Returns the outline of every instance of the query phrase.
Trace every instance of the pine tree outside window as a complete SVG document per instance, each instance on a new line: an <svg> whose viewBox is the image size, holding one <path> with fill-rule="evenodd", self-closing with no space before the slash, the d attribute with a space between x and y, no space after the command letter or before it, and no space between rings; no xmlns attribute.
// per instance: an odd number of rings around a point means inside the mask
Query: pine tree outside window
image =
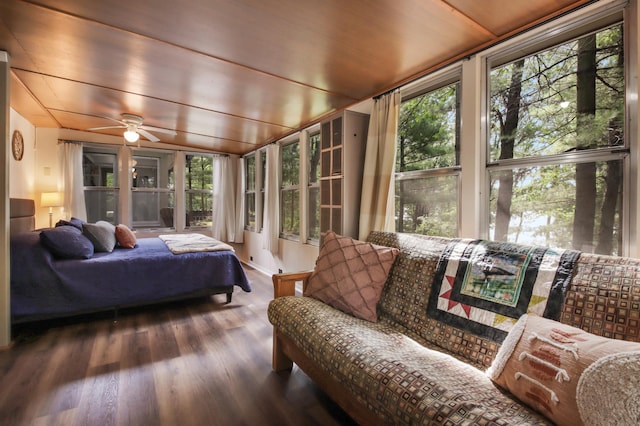
<svg viewBox="0 0 640 426"><path fill-rule="evenodd" d="M623 25L618 23L555 45L507 63L500 63L500 58L493 58L490 73L488 161L487 166L490 187L489 202L489 235L493 240L569 248L604 254L620 254L622 243L622 209L625 180L624 171L629 158L629 148L625 138L625 95Z"/></svg>

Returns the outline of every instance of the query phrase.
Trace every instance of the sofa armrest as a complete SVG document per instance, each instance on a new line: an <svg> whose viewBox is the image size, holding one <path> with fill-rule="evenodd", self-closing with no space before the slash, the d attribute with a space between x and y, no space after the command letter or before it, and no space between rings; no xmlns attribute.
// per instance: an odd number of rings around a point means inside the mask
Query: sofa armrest
<svg viewBox="0 0 640 426"><path fill-rule="evenodd" d="M291 296L295 295L295 283L302 280L304 290L313 271L307 271L305 272L300 272L273 274L272 279L274 290L274 299L285 296Z"/></svg>

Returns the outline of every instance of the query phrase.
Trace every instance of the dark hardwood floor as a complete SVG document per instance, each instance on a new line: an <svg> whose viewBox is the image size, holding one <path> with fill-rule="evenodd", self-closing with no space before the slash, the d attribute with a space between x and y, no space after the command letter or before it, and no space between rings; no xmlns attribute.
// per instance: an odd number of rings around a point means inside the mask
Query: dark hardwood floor
<svg viewBox="0 0 640 426"><path fill-rule="evenodd" d="M279 374L272 372L270 365L272 328L267 319L266 308L272 295L270 278L246 266L254 292L235 291L232 304L225 304L225 295L190 301L122 311L116 320L109 314L21 327L14 330L15 344L9 349L0 352L0 425L291 425L333 425L354 424L350 418L338 407L296 366L291 373Z"/></svg>

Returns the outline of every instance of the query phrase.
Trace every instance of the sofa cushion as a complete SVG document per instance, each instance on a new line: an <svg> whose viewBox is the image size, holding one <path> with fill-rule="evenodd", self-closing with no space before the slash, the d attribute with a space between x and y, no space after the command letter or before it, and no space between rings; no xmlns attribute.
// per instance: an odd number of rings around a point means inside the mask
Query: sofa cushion
<svg viewBox="0 0 640 426"><path fill-rule="evenodd" d="M544 418L505 394L488 379L484 372L422 340L412 339L402 330L382 319L375 323L363 321L312 298L291 296L271 300L268 309L268 318L279 332L290 338L322 371L342 384L346 390L381 418L380 424L497 424L540 425L549 423Z"/></svg>
<svg viewBox="0 0 640 426"><path fill-rule="evenodd" d="M400 252L386 284L378 307L380 317L394 322L418 334L424 339L449 351L462 356L472 363L480 363L487 367L491 365L500 346L501 339L481 333L464 318L467 312L485 318L489 316L477 309L480 305L471 309L451 299L445 300L446 292L442 285L434 285L439 271L444 264L440 262L443 254L456 240L448 238L398 233L373 231L366 240L375 244L386 245L400 248ZM494 316L496 328L502 330L504 335L517 320L520 314ZM548 299L532 292L529 302L536 312L542 305L538 302ZM443 312L433 315L435 306L442 306ZM558 313L561 307L556 304L554 307ZM561 284L556 290L565 291ZM436 286L440 291L434 294ZM443 276L438 283L443 284Z"/></svg>
<svg viewBox="0 0 640 426"><path fill-rule="evenodd" d="M496 343L427 316L427 311L433 282L441 253L452 240L448 238L421 235L375 231L370 234L367 240L375 244L397 247L401 250L384 288L378 308L380 318L397 324L418 334L421 338L442 348L465 358L469 363L482 364L486 368L490 366L500 346Z"/></svg>
<svg viewBox="0 0 640 426"><path fill-rule="evenodd" d="M640 259L617 256L610 256L586 253L582 253L576 264L575 275L567 292L560 321L596 335L611 338L640 342L640 331L638 313L640 309L640 302L637 298L640 293Z"/></svg>
<svg viewBox="0 0 640 426"><path fill-rule="evenodd" d="M533 315L522 315L505 340L493 364L487 373L495 382L509 391L522 401L560 425L578 425L580 418L584 424L609 424L626 425L637 424L640 402L640 343L604 338L558 322Z"/></svg>
<svg viewBox="0 0 640 426"><path fill-rule="evenodd" d="M304 291L304 295L320 300L342 311L372 322L378 321L376 307L389 272L399 250L395 248L380 246L355 240L351 238L338 235L330 230L325 236L314 270Z"/></svg>

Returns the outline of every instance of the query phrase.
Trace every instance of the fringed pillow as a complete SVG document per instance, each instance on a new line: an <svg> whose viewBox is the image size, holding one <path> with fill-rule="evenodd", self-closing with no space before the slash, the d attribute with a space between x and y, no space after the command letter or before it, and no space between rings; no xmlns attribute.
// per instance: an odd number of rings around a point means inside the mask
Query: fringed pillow
<svg viewBox="0 0 640 426"><path fill-rule="evenodd" d="M637 425L640 418L640 343L604 338L558 322L533 315L523 315L509 333L487 373L493 381L513 394L523 402L541 413L559 425L602 424Z"/></svg>

